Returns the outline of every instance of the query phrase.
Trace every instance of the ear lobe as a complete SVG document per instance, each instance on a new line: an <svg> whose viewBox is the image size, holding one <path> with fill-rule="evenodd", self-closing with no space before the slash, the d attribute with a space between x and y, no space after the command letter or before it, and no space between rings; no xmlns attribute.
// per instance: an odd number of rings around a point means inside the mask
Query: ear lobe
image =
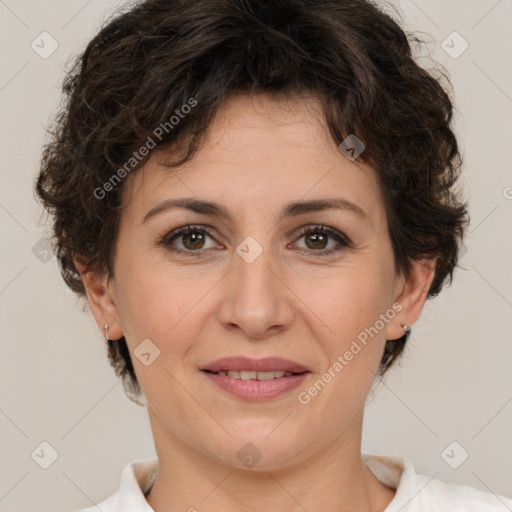
<svg viewBox="0 0 512 512"><path fill-rule="evenodd" d="M86 271L86 265L75 259L74 264L78 271L87 294L88 301L91 311L102 334L105 335L104 326L109 324L109 337L112 339L120 339L123 335L123 330L119 322L117 308L110 291L108 277L107 273L94 270ZM81 259L85 261L82 256Z"/></svg>
<svg viewBox="0 0 512 512"><path fill-rule="evenodd" d="M386 339L391 340L401 338L404 334L404 328L402 325L411 325L415 323L419 317L424 306L430 287L435 275L435 259L423 259L411 261L411 269L407 276L403 277L403 284L401 285L394 302L401 305L400 311L388 325L386 335Z"/></svg>

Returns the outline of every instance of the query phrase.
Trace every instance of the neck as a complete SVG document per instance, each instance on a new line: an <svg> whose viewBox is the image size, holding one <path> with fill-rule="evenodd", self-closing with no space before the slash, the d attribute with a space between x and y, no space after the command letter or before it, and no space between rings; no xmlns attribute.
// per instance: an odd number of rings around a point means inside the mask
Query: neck
<svg viewBox="0 0 512 512"><path fill-rule="evenodd" d="M151 421L159 463L158 476L146 499L155 512L166 512L170 510L177 510L218 512L228 510L235 512L254 512L262 510L285 512L316 510L343 512L380 512L384 510L396 492L382 484L362 461L360 448L361 436L353 443L354 436L340 436L333 445L293 466L267 471L252 469L241 469L221 463L180 440L153 416Z"/></svg>

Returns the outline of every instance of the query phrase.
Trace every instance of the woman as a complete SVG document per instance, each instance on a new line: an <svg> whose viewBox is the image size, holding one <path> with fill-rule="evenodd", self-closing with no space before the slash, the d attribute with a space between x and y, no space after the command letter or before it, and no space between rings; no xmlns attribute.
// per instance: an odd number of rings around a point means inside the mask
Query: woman
<svg viewBox="0 0 512 512"><path fill-rule="evenodd" d="M352 511L507 510L512 500L418 475L409 460L360 453L365 399L375 379L382 377L399 356L426 300L438 294L452 276L468 215L455 187L462 163L451 126L452 104L444 88L412 59L407 36L392 18L367 1L157 0L139 3L110 21L89 44L63 85L68 100L58 119L52 141L46 146L36 187L42 203L54 216L55 245L65 283L86 300L107 343L110 360L132 400L146 399L158 458L133 462L123 470L120 490L93 508L109 512L188 510Z"/></svg>

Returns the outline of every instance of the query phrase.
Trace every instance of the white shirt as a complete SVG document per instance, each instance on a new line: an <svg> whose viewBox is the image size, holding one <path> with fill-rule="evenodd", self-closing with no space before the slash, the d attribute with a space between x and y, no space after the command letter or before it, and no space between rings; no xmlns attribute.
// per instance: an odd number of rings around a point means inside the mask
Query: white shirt
<svg viewBox="0 0 512 512"><path fill-rule="evenodd" d="M512 512L512 499L491 493L484 492L465 485L449 484L423 475L417 474L410 460L404 457L388 457L362 453L362 460L382 483L396 490L395 496L383 512ZM127 465L122 472L119 490L103 501L94 506L82 509L78 512L145 512L154 512L153 508L149 505L144 496L150 489L156 479L158 468L158 458L151 458L134 461Z"/></svg>

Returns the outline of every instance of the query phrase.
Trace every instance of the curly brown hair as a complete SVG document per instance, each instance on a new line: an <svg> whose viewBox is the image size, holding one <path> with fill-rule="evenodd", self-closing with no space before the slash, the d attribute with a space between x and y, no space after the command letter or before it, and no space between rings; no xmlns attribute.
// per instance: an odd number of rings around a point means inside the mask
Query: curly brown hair
<svg viewBox="0 0 512 512"><path fill-rule="evenodd" d="M455 185L463 163L451 125L454 110L447 88L431 73L418 65L412 55L411 42L422 43L415 35L407 35L394 18L369 0L146 0L112 17L75 60L63 84L65 101L49 133L51 138L44 148L35 192L53 219L53 245L65 283L82 298L86 293L74 260L112 276L124 175L141 167L150 155L140 150L144 145L163 149L178 142L183 151L172 165L181 165L193 156L220 105L233 93L312 94L320 100L331 136L337 144L354 133L367 147L358 159L375 169L383 193L397 270L408 273L412 259L435 258L435 275L427 296L433 298L452 277L461 242L469 217ZM124 336L108 344L108 356L129 397L141 393ZM386 343L378 373L383 375L404 349L406 336ZM198 104L181 117L183 105L192 106L191 98ZM444 70L440 75L450 85ZM169 121L179 115L179 123Z"/></svg>

